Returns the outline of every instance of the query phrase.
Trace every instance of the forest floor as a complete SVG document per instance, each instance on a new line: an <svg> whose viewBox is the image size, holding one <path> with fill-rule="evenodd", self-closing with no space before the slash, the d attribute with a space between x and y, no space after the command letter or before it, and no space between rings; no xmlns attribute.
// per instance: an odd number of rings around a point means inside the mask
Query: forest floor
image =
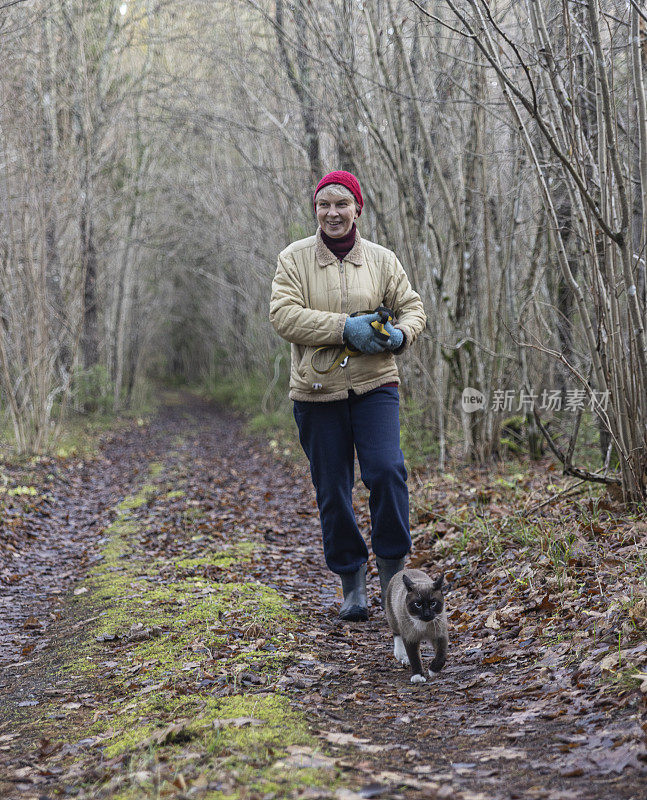
<svg viewBox="0 0 647 800"><path fill-rule="evenodd" d="M647 796L647 589L647 522L583 486L539 507L567 484L547 465L410 475L415 544L410 564L447 577L450 642L447 666L425 684L410 684L409 672L394 662L389 631L379 606L377 573L370 562L371 621L347 625L338 620L339 582L324 566L317 513L306 464L278 458L263 440L247 437L240 419L190 395L169 395L155 417L104 438L97 455L0 464L2 527L0 561L0 799L62 798L243 798L259 800L278 798L410 798L596 800ZM357 486L357 514L364 531L369 527L366 491Z"/></svg>

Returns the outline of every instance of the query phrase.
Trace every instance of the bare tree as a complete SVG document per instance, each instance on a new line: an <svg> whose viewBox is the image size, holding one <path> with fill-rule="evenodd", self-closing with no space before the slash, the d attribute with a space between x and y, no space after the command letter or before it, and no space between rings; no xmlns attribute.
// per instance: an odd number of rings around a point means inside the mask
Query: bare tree
<svg viewBox="0 0 647 800"><path fill-rule="evenodd" d="M635 68L633 86L630 79L632 57L635 64L637 43L630 45L628 25L607 19L606 25L615 24L627 43L621 55L612 54L610 34L601 32L598 0L587 0L585 19L574 17L566 5L561 6L562 24L567 33L563 50L558 52L548 31L542 3L528 2L519 22L477 0L460 4L447 0L448 6L482 54L498 80L514 122L518 126L537 179L552 228L552 237L564 282L572 292L591 368L591 380L561 353L561 357L589 395L596 389L609 397L609 410L596 409L609 431L620 458L622 487L626 499L635 503L643 499L646 460L645 421L647 398L647 357L644 325L645 308L636 287L639 255L634 252L630 209L625 118L632 108L621 108L614 93L622 83L636 94L638 108L645 98ZM571 100L580 90L574 70L563 69L576 45L590 50L595 83L596 142L585 137L580 110ZM579 240L581 280L575 275L567 252L571 226L561 224L554 178L556 172L565 186L572 209L571 222ZM545 161L539 159L536 136L545 144L551 157ZM566 472L572 472L572 445L563 459ZM631 17L638 15L637 6L631 6ZM522 31L526 32L527 41L521 46ZM617 479L590 477L611 482Z"/></svg>

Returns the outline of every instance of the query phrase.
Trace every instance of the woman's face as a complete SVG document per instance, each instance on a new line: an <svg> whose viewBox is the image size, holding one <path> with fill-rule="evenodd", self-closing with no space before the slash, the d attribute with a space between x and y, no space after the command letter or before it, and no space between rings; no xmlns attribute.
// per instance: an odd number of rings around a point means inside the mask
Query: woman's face
<svg viewBox="0 0 647 800"><path fill-rule="evenodd" d="M316 203L316 213L317 219L323 231L332 238L339 238L349 234L355 219L359 216L353 198L339 197L325 187L317 194Z"/></svg>

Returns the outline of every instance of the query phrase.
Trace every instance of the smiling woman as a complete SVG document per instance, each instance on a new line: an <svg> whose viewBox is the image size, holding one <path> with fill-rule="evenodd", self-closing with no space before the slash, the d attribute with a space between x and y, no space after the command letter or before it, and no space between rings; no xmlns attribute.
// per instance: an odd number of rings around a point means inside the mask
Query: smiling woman
<svg viewBox="0 0 647 800"><path fill-rule="evenodd" d="M322 230L326 235L332 238L339 238L347 236L353 228L361 208L348 188L339 184L331 184L325 186L316 193L315 200L315 206L317 219Z"/></svg>
<svg viewBox="0 0 647 800"><path fill-rule="evenodd" d="M383 598L390 577L402 568L411 544L409 531L407 475L400 446L398 372L394 356L413 343L427 321L420 297L411 287L405 271L393 252L361 237L355 223L362 213L363 199L358 179L344 170L326 174L314 191L314 208L319 226L315 235L293 243L280 253L270 301L270 320L279 334L292 343L290 390L301 443L309 460L320 515L326 564L341 577L344 599L339 615L345 620L362 621L368 617L365 577L368 550L357 525L352 506L355 450L359 459L362 480L370 491L371 539L379 570ZM312 360L321 349L333 351L333 367L316 371ZM380 308L383 316L371 310Z"/></svg>

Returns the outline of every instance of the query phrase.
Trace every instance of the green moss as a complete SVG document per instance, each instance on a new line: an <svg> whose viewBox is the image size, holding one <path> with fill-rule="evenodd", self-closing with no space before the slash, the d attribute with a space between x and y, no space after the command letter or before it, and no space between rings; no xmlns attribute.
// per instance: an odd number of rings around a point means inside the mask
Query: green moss
<svg viewBox="0 0 647 800"><path fill-rule="evenodd" d="M196 558L186 558L180 559L175 562L177 566L182 569L191 569L201 567L215 566L222 568L227 568L234 564L237 560L235 557L224 552L225 553L217 553L202 557Z"/></svg>
<svg viewBox="0 0 647 800"><path fill-rule="evenodd" d="M136 509L147 503L156 492L156 488L149 484L145 484L137 494L126 498L116 506L117 510L121 512Z"/></svg>
<svg viewBox="0 0 647 800"><path fill-rule="evenodd" d="M252 791L252 796L286 798L303 796L305 787L322 787L328 790L327 794L334 795L335 790L348 784L339 771L330 769L290 768L284 766L274 769L270 763L265 764L254 761L250 763L241 762L233 757L227 760L227 765L236 769L238 788L233 792L210 792L204 795L204 800L241 800L249 797ZM274 753L275 758L280 753Z"/></svg>
<svg viewBox="0 0 647 800"><path fill-rule="evenodd" d="M185 491L181 490L171 490L166 493L165 498L168 499L174 499L185 496Z"/></svg>
<svg viewBox="0 0 647 800"><path fill-rule="evenodd" d="M149 465L149 473L152 478L159 477L164 470L164 465L160 462L151 462Z"/></svg>
<svg viewBox="0 0 647 800"><path fill-rule="evenodd" d="M140 557L131 542L142 528L131 515L145 501L153 487L145 486L136 494L127 498L117 506L117 518L106 530L108 540L102 552L103 560L89 572L87 584L92 594L79 596L76 601L87 603L88 599L101 610L91 629L92 643L70 665L70 670L83 675L97 673L109 647L126 645L133 659L150 663L147 672L150 679L169 678L182 662L202 662L206 656L193 653L190 646L198 637L210 642L211 648L223 646L224 638L211 632L215 623L226 614L228 625L243 631L252 638L272 636L292 629L295 618L278 592L257 582L211 580L207 569L214 567L229 570L244 560L258 547L257 543L244 540L229 548L197 558L160 559L152 564ZM246 647L224 649L218 660L218 668L239 670L252 666L257 671L274 675L281 667L287 655L279 649L286 644L278 639L273 651L255 651ZM205 570L205 575L186 575L190 571Z"/></svg>
<svg viewBox="0 0 647 800"><path fill-rule="evenodd" d="M226 724L213 734L208 746L209 751L218 757L228 757L227 766L236 771L238 784L243 790L232 795L219 792L207 794L209 798L240 797L247 792L257 792L262 795L275 793L278 797L291 797L300 786L326 786L330 788L340 785L342 780L336 770L309 768L292 768L276 764L285 757L287 749L294 746L300 746L315 754L319 749L319 743L308 731L304 718L292 710L286 697L274 694L257 696L237 695L221 700L214 709L216 719L252 718L263 724L238 727Z"/></svg>
<svg viewBox="0 0 647 800"><path fill-rule="evenodd" d="M161 691L128 698L117 703L111 712L104 715L103 719L92 725L89 732L92 736L115 730L114 735L107 740L104 754L109 758L146 746L158 746L148 741L154 732L165 729L169 724L185 722L185 727L174 736L176 742L207 736L205 731L210 728L209 711L216 702L216 698L198 692L178 698L169 691ZM170 737L169 745L173 743L174 738ZM206 712L207 716L203 718L202 713Z"/></svg>
<svg viewBox="0 0 647 800"><path fill-rule="evenodd" d="M295 655L292 633L297 620L283 595L258 581L237 579L236 570L261 544L245 539L228 548L196 557L147 559L139 546L145 523L137 520L137 511L155 490L146 486L114 507L118 516L107 529L102 561L89 571L86 583L89 592L74 597L74 604L81 604L89 624L82 629L85 642L71 641L68 663L59 670L82 692L90 684L103 700L93 710L94 722L84 708L61 711L59 702L44 704L28 724L38 726L39 734L70 742L91 736L99 737L104 760L126 755L129 765L125 784L114 787L110 796L134 800L152 795L138 774L146 773L150 759L160 750L160 760L189 777L195 773L195 762L187 759L187 750L203 753L202 770L213 780L231 773L228 784L237 786L232 796L239 797L252 785L264 794L288 795L301 785L318 785L335 779L329 770L271 769L291 745L318 746L309 734L305 719L291 708L287 697L269 689ZM244 694L244 674L252 670L269 687L266 693ZM261 725L214 727L214 720L252 716ZM176 737L157 745L150 737L177 723L183 723ZM213 580L213 567L226 570L227 580ZM204 536L205 547L213 547L216 542ZM239 693L222 698L223 690ZM208 753L219 755L218 761L208 759ZM254 643L263 638L261 650Z"/></svg>
<svg viewBox="0 0 647 800"><path fill-rule="evenodd" d="M250 540L242 540L231 548L238 558L247 558L263 547L259 542Z"/></svg>
<svg viewBox="0 0 647 800"><path fill-rule="evenodd" d="M107 758L111 758L134 749L142 745L145 740L150 737L155 729L155 725L151 723L145 726L141 726L131 729L126 727L113 744L112 742L105 748L104 753Z"/></svg>
<svg viewBox="0 0 647 800"><path fill-rule="evenodd" d="M137 782L129 788L110 795L110 800L144 800L144 798L155 798L159 796L153 783L149 781L142 783ZM171 791L176 794L175 786L173 790L169 789L169 795Z"/></svg>
<svg viewBox="0 0 647 800"><path fill-rule="evenodd" d="M249 557L263 547L259 542L248 540L242 540L235 544L220 551L203 556L179 559L175 563L180 569L196 569L213 566L223 569L228 569L235 564L240 563L249 559ZM192 541L199 541L205 538L201 535L193 538Z"/></svg>
<svg viewBox="0 0 647 800"><path fill-rule="evenodd" d="M227 725L218 730L211 738L210 751L215 752L222 748L239 749L258 754L262 750L272 746L284 748L290 745L307 744L313 742L302 717L292 710L286 697L278 694L258 695L240 695L221 699L215 706L213 718L227 719L249 717L262 721L261 725L249 725L241 727Z"/></svg>
<svg viewBox="0 0 647 800"><path fill-rule="evenodd" d="M35 496L39 493L36 488L32 486L19 486L9 489L5 489L4 487L0 488L0 491L5 492L9 496Z"/></svg>
<svg viewBox="0 0 647 800"><path fill-rule="evenodd" d="M313 738L309 733L304 719L292 710L286 697L278 694L256 695L237 695L225 698L219 698L203 693L197 693L178 698L162 691L124 700L121 709L117 708L90 728L89 735L97 735L115 729L115 735L107 740L104 754L108 759L148 744L152 734L170 724L184 721L183 727L176 735L177 741L200 743L208 752L216 754L234 751L254 754L255 760L269 759L271 750L279 748L283 750L290 745L307 745L313 743ZM214 731L214 721L243 718L257 719L261 724L238 726L231 724Z"/></svg>

